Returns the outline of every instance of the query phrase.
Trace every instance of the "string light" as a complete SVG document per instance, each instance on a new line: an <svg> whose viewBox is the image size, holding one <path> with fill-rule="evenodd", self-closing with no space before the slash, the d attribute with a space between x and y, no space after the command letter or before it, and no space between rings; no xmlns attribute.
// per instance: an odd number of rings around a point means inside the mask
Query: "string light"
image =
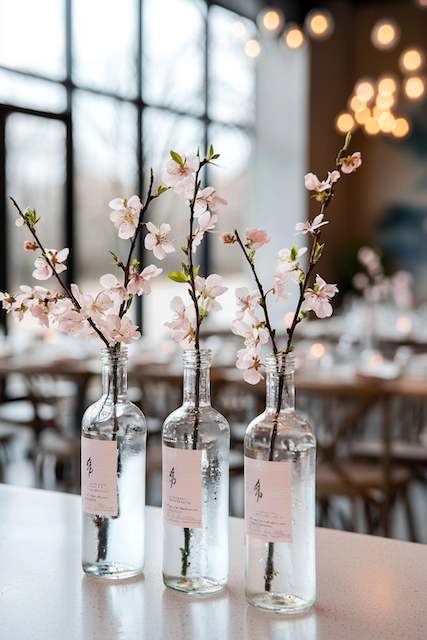
<svg viewBox="0 0 427 640"><path fill-rule="evenodd" d="M366 107L361 111L359 111L355 113L355 119L358 124L365 124L372 114L371 115L371 110L367 107Z"/></svg>
<svg viewBox="0 0 427 640"><path fill-rule="evenodd" d="M400 29L396 21L389 19L382 19L375 24L371 33L371 39L374 46L380 50L389 50L394 48L398 44L400 37Z"/></svg>
<svg viewBox="0 0 427 640"><path fill-rule="evenodd" d="M307 31L312 38L318 40L324 40L330 37L334 29L334 21L332 16L328 10L312 10L307 15L305 21L305 26Z"/></svg>
<svg viewBox="0 0 427 640"><path fill-rule="evenodd" d="M279 9L270 7L265 9L258 14L257 19L257 23L261 31L271 34L275 34L282 28L284 21L284 17L282 13Z"/></svg>
<svg viewBox="0 0 427 640"><path fill-rule="evenodd" d="M402 52L399 58L399 66L403 73L412 72L418 71L424 64L424 54L420 49L416 48L409 48Z"/></svg>
<svg viewBox="0 0 427 640"><path fill-rule="evenodd" d="M343 133L347 133L351 131L354 127L355 123L354 119L351 114L345 112L338 115L336 119L336 127L339 132Z"/></svg>
<svg viewBox="0 0 427 640"><path fill-rule="evenodd" d="M301 47L304 43L304 34L302 30L295 24L290 24L283 34L282 37L282 41L288 48L293 49L297 49Z"/></svg>
<svg viewBox="0 0 427 640"><path fill-rule="evenodd" d="M245 26L243 22L239 20L235 20L237 21L233 21L230 27L231 32L233 36L237 39L241 39L245 37L247 35L247 31Z"/></svg>
<svg viewBox="0 0 427 640"><path fill-rule="evenodd" d="M375 94L375 89L373 84L370 80L362 79L356 85L354 91L356 96L367 103L371 101Z"/></svg>
<svg viewBox="0 0 427 640"><path fill-rule="evenodd" d="M385 96L391 96L396 92L397 88L397 83L395 79L391 76L383 76L378 82L378 94Z"/></svg>
<svg viewBox="0 0 427 640"><path fill-rule="evenodd" d="M408 122L405 118L401 117L396 119L394 128L392 132L392 135L397 138L402 138L406 136L409 132L410 131L410 127Z"/></svg>
<svg viewBox="0 0 427 640"><path fill-rule="evenodd" d="M368 135L375 135L379 133L380 131L380 127L379 123L377 119L373 117L371 117L364 123L365 130Z"/></svg>
<svg viewBox="0 0 427 640"><path fill-rule="evenodd" d="M261 47L257 39L251 39L246 42L244 49L246 54L249 58L256 58L260 55L261 51Z"/></svg>
<svg viewBox="0 0 427 640"><path fill-rule="evenodd" d="M425 91L425 85L424 81L421 77L417 76L413 76L406 79L404 83L404 91L406 96L411 100L418 100L424 95Z"/></svg>

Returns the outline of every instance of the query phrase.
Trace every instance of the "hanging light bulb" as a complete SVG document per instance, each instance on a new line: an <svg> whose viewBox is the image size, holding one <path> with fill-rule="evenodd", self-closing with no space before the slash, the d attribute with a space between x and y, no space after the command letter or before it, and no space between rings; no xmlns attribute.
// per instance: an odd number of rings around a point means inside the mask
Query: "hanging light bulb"
<svg viewBox="0 0 427 640"><path fill-rule="evenodd" d="M395 20L387 18L378 21L374 26L371 32L371 39L374 46L380 50L391 50L398 44L400 37L400 30L399 26Z"/></svg>
<svg viewBox="0 0 427 640"><path fill-rule="evenodd" d="M354 91L355 95L367 103L371 101L375 94L375 88L373 82L369 79L364 78L358 81L355 86Z"/></svg>
<svg viewBox="0 0 427 640"><path fill-rule="evenodd" d="M377 85L378 93L383 96L391 96L396 92L397 88L397 83L394 77L387 75L380 77Z"/></svg>
<svg viewBox="0 0 427 640"><path fill-rule="evenodd" d="M244 50L246 54L249 58L256 58L260 55L261 51L261 47L260 44L257 39L251 39L247 41L245 45Z"/></svg>
<svg viewBox="0 0 427 640"><path fill-rule="evenodd" d="M410 127L408 122L406 118L401 117L396 119L394 128L392 131L392 135L397 138L402 138L406 136L409 132L410 131Z"/></svg>
<svg viewBox="0 0 427 640"><path fill-rule="evenodd" d="M257 17L257 24L260 30L265 33L273 35L280 31L284 23L284 18L283 14L281 10L275 7L269 7L261 11L260 11Z"/></svg>
<svg viewBox="0 0 427 640"><path fill-rule="evenodd" d="M399 64L400 68L403 73L412 73L421 69L424 63L424 53L420 48L412 47L403 51L399 58Z"/></svg>
<svg viewBox="0 0 427 640"><path fill-rule="evenodd" d="M283 34L281 38L282 43L286 46L291 49L297 49L301 47L304 43L305 38L303 32L298 25L294 24L289 24Z"/></svg>
<svg viewBox="0 0 427 640"><path fill-rule="evenodd" d="M405 80L404 85L404 91L406 96L411 100L418 100L424 95L425 91L425 83L422 77L416 76L411 76Z"/></svg>
<svg viewBox="0 0 427 640"><path fill-rule="evenodd" d="M347 133L351 131L355 127L355 123L354 119L351 114L345 112L338 115L336 119L336 126L337 130L341 133Z"/></svg>
<svg viewBox="0 0 427 640"><path fill-rule="evenodd" d="M330 12L322 9L323 10L313 10L308 13L305 20L305 27L311 38L318 40L325 40L332 35L334 28L334 20Z"/></svg>

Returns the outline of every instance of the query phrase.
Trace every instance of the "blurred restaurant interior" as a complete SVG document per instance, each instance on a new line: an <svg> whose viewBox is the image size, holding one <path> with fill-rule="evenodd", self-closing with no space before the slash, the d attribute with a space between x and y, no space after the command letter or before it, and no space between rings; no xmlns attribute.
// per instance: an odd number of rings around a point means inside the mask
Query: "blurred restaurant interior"
<svg viewBox="0 0 427 640"><path fill-rule="evenodd" d="M339 287L332 318L306 320L296 330L297 407L314 426L318 441L317 474L317 524L322 526L427 543L427 1L276 1L273 8L260 0L0 0L0 291L15 291L21 283L31 284L32 257L22 252L22 230L17 228L9 196L42 214L41 230L48 246L70 247L66 279L93 293L100 274L112 272L110 249L119 251L120 240L109 221L108 201L119 195L145 192L150 168L160 175L171 148L184 153L213 146L220 154L219 167L208 177L229 205L198 255L204 273L221 273L229 289L222 299L223 312L211 316L203 327L203 343L213 350L212 387L213 403L231 425L230 513L243 515L243 437L249 421L264 409L265 384L247 385L233 365L241 340L232 333L236 287L251 286L248 266L217 237L227 230L264 226L273 240L258 257L259 272L268 278L279 249L295 243L295 224L313 217L316 209L303 185L308 170L323 176L332 165L345 133L352 132L354 148L362 152L363 167L338 190L324 234L329 249L322 258L322 276ZM80 490L80 427L83 410L99 396L99 344L40 327L35 318L16 322L2 310L0 317L0 482L79 494ZM161 504L161 426L166 416L182 402L182 353L164 328L176 284L163 277L152 283L153 295L139 297L133 306L134 320L141 326L142 340L129 346L129 395L142 408L148 421L147 504ZM153 221L173 222L176 232L184 229L176 199L163 199L154 205ZM271 305L274 322L285 333L290 317L282 305ZM176 267L173 254L161 264L165 274ZM137 248L142 264L146 258L143 243ZM292 296L284 303L292 310L296 302Z"/></svg>

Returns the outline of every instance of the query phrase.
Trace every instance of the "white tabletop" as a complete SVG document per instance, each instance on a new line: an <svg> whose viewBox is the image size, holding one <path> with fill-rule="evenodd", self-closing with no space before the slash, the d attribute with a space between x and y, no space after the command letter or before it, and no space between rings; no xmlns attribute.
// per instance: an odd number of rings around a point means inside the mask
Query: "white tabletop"
<svg viewBox="0 0 427 640"><path fill-rule="evenodd" d="M302 617L288 617L259 611L245 604L243 589L243 521L231 518L231 576L228 589L214 597L193 598L164 589L161 577L161 514L159 509L147 508L147 565L144 579L113 583L85 577L80 569L80 499L75 496L0 485L0 638L11 640L193 640L427 640L427 546L322 529L318 531L318 603L311 613Z"/></svg>

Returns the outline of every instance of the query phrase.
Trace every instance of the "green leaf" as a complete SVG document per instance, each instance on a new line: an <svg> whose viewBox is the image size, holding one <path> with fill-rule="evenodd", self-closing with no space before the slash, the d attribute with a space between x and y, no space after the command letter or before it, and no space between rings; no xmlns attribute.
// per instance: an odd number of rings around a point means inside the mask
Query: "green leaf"
<svg viewBox="0 0 427 640"><path fill-rule="evenodd" d="M195 265L197 266L193 266L193 276L195 279L198 275L200 270L200 265Z"/></svg>
<svg viewBox="0 0 427 640"><path fill-rule="evenodd" d="M136 258L134 258L131 263L132 267L136 268L137 267L140 265L140 261Z"/></svg>
<svg viewBox="0 0 427 640"><path fill-rule="evenodd" d="M160 185L158 185L157 189L154 195L157 197L170 189L161 183Z"/></svg>
<svg viewBox="0 0 427 640"><path fill-rule="evenodd" d="M297 258L298 253L298 249L297 246L293 245L291 248L290 253L290 259L291 261L295 261Z"/></svg>
<svg viewBox="0 0 427 640"><path fill-rule="evenodd" d="M347 150L351 142L352 137L352 133L350 132L348 132L346 136L344 145L343 150Z"/></svg>
<svg viewBox="0 0 427 640"><path fill-rule="evenodd" d="M185 165L185 162L183 158L176 152L172 150L171 149L170 154L171 158L178 164L182 167Z"/></svg>
<svg viewBox="0 0 427 640"><path fill-rule="evenodd" d="M323 243L321 244L317 243L315 249L313 260L316 262L321 258L325 244Z"/></svg>
<svg viewBox="0 0 427 640"><path fill-rule="evenodd" d="M255 255L256 251L252 249L248 251L248 258L251 263L253 262Z"/></svg>
<svg viewBox="0 0 427 640"><path fill-rule="evenodd" d="M181 272L171 272L168 274L168 278L175 282L180 283L187 283L188 281L188 276Z"/></svg>
<svg viewBox="0 0 427 640"><path fill-rule="evenodd" d="M188 249L187 245L182 245L181 247L181 251L186 255L188 255Z"/></svg>
<svg viewBox="0 0 427 640"><path fill-rule="evenodd" d="M215 160L219 158L220 156L220 154L216 153L212 155L210 159L211 160Z"/></svg>

